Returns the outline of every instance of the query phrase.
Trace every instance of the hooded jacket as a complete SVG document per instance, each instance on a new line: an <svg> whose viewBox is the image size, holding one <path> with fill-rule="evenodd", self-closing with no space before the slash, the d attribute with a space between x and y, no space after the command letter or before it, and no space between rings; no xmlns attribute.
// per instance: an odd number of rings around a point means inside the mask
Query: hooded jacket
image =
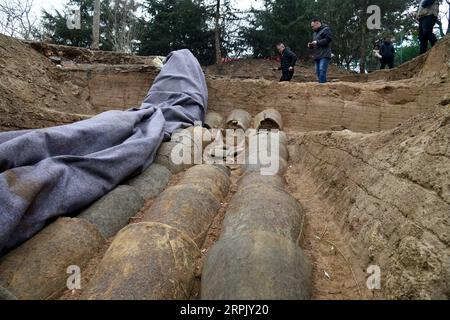
<svg viewBox="0 0 450 320"><path fill-rule="evenodd" d="M390 42L384 41L381 47L380 51L381 57L387 60L393 59L395 55L395 49L392 43Z"/></svg>
<svg viewBox="0 0 450 320"><path fill-rule="evenodd" d="M314 40L314 41L318 41L316 46L313 50L313 56L314 60L317 60L325 58L331 59L332 57L332 52L330 44L331 44L332 40L332 32L330 27L326 25L322 25L319 30L315 31L313 36Z"/></svg>

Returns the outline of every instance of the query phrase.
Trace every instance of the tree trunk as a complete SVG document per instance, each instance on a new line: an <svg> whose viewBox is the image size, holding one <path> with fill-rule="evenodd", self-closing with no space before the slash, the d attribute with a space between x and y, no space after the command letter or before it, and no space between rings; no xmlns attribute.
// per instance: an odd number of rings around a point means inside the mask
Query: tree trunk
<svg viewBox="0 0 450 320"><path fill-rule="evenodd" d="M443 27L442 21L438 20L437 24L438 24L440 35L442 37L446 36L445 35Z"/></svg>
<svg viewBox="0 0 450 320"><path fill-rule="evenodd" d="M361 74L365 74L366 70L366 66L367 44L367 21L368 17L367 16L368 0L361 0L361 24L360 55L360 72Z"/></svg>
<svg viewBox="0 0 450 320"><path fill-rule="evenodd" d="M100 34L100 0L95 0L94 3L94 7L93 26L92 28L93 30L92 49L95 50L99 50Z"/></svg>
<svg viewBox="0 0 450 320"><path fill-rule="evenodd" d="M221 64L222 60L221 52L220 39L220 8L221 4L220 0L217 0L216 6L215 25L215 46L216 60L216 64Z"/></svg>
<svg viewBox="0 0 450 320"><path fill-rule="evenodd" d="M345 60L346 69L350 71L351 69L351 63L353 59L348 59L350 60Z"/></svg>
<svg viewBox="0 0 450 320"><path fill-rule="evenodd" d="M450 0L446 0L447 3L449 8L448 11L448 21L449 23L447 29L447 34L450 34Z"/></svg>

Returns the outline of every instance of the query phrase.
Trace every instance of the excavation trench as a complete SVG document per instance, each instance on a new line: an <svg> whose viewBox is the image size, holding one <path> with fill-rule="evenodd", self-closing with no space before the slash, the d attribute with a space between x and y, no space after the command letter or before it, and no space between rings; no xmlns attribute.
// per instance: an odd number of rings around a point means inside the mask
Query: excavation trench
<svg viewBox="0 0 450 320"><path fill-rule="evenodd" d="M255 127L254 118L233 119L232 110L239 109L253 118L266 109L275 109L281 113L290 158L283 166L286 189L303 206L305 221L298 243L312 265L311 299L431 299L448 299L450 292L449 222L450 202L450 120L450 62L450 38L446 37L430 53L396 69L363 76L333 73L330 79L343 80L320 86L313 82L282 84L272 81L273 74L244 79L237 74L216 75L212 67L206 71L210 97L207 127L221 127L229 120L237 128ZM127 182L108 196L118 202L99 201L79 217L61 219L0 262L0 278L13 283L11 289L0 282L0 295L16 294L20 298L53 299L78 299L114 293L101 286L109 279L96 279L96 274L107 256L109 265L115 261L108 248L122 249L114 241L123 228L129 228L119 239L129 241L133 232L149 233L146 239L153 243L155 234L174 240L175 257L191 256L183 266L193 271L180 278L178 290L169 289L165 298L201 299L201 280L207 256L223 235L224 218L239 190L238 183L243 174L242 170L231 170L229 193L213 183L209 193L196 192L212 203L218 198L224 197L203 214L198 225L186 229L173 217L158 214L152 207L171 207L159 197L164 190L187 190L202 181L185 182L185 167L171 164L169 158L175 144L168 142L161 147L155 164L163 166ZM126 109L140 104L158 70L148 62L115 55L111 66L97 65L95 60L58 70L41 54L18 42L0 35L0 41L5 42L4 59L18 61L6 64L0 74L4 86L0 86L1 104L0 130L30 129L75 122L110 109ZM66 264L82 264L82 290L65 291L67 277ZM369 267L378 267L381 271L381 290L369 290L367 284ZM69 253L61 248L77 229L86 236L87 242L80 241ZM47 285L19 275L38 272L40 267L51 280ZM49 256L60 260L61 264L48 269ZM29 252L36 252L41 264L26 263L34 259ZM261 129L279 123L262 120ZM112 220L103 215L111 210L117 218ZM15 81L26 73L30 81ZM203 150L205 146L194 141L193 147ZM192 286L192 291L186 293L185 282ZM256 167L246 166L244 171L252 171ZM277 185L276 178L266 183ZM106 61L99 52L98 61ZM12 291L3 293L1 286ZM187 209L185 219L191 219ZM171 254L170 247L162 247ZM269 69L263 63L261 70ZM48 238L57 239L54 244Z"/></svg>

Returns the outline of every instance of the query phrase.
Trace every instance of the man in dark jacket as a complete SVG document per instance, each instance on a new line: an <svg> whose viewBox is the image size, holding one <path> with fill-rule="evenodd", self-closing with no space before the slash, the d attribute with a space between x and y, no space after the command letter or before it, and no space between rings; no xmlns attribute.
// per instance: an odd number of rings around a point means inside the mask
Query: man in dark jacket
<svg viewBox="0 0 450 320"><path fill-rule="evenodd" d="M312 19L311 26L314 32L313 38L313 42L308 43L308 47L313 50L313 57L315 61L316 65L316 71L319 83L327 83L327 75L328 67L332 57L332 53L330 45L332 41L332 33L330 27L321 23L320 19Z"/></svg>
<svg viewBox="0 0 450 320"><path fill-rule="evenodd" d="M434 26L438 20L440 0L422 0L417 13L417 17L419 21L419 32L420 50L420 54L425 53L428 49L428 42L433 47L437 41L436 35L433 33Z"/></svg>
<svg viewBox="0 0 450 320"><path fill-rule="evenodd" d="M295 66L298 58L294 52L288 48L287 49L283 43L279 43L277 46L277 49L281 55L281 65L279 69L280 70L282 71L282 76L280 80L280 82L289 82L293 78L295 71Z"/></svg>
<svg viewBox="0 0 450 320"><path fill-rule="evenodd" d="M386 65L388 65L390 70L394 68L395 49L392 43L390 38L386 38L382 45L380 49L380 55L382 56L381 61L381 69L385 69Z"/></svg>

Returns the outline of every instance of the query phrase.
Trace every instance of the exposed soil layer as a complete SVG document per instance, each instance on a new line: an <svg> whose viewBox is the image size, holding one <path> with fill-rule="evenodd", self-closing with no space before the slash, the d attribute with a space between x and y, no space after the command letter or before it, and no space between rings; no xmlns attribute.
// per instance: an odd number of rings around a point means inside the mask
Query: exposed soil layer
<svg viewBox="0 0 450 320"><path fill-rule="evenodd" d="M0 35L0 130L5 130L37 128L69 123L83 119L82 115L91 109L90 105L79 98L74 90L73 84L47 59L37 52L27 47L20 41Z"/></svg>
<svg viewBox="0 0 450 320"><path fill-rule="evenodd" d="M415 80L406 80L395 82L347 83L341 82L322 85L314 83L294 84L276 83L265 80L251 80L217 79L208 81L210 94L210 106L211 110L225 114L236 108L247 109L251 114L256 114L268 108L275 108L282 113L287 129L298 131L309 131L332 130L336 128L345 128L358 132L376 132L394 128L413 116L426 111L432 110L434 105L450 92L450 83L422 85Z"/></svg>
<svg viewBox="0 0 450 320"><path fill-rule="evenodd" d="M306 211L306 224L301 244L311 261L313 268L313 287L312 298L318 300L345 300L368 299L373 298L373 293L366 288L366 274L358 257L352 251L349 245L342 235L341 229L335 221L332 209L324 203L320 193L320 186L317 186L311 177L301 166L294 165L289 168L286 177L289 192L301 202Z"/></svg>
<svg viewBox="0 0 450 320"><path fill-rule="evenodd" d="M381 295L391 299L449 299L450 259L449 251L450 221L450 106L438 105L434 111L416 117L394 130L370 135L353 133L348 131L296 134L291 140L292 157L296 168L313 181L315 192L326 208L325 216L330 215L344 236L345 241L360 264L360 270L375 265L381 267L383 279ZM321 226L315 225L316 230L320 230Z"/></svg>
<svg viewBox="0 0 450 320"><path fill-rule="evenodd" d="M227 115L235 108L243 108L255 114L269 108L276 108L283 114L288 130L303 131L332 130L346 128L356 132L376 132L394 128L413 116L432 109L450 90L450 83L448 78L450 42L448 38L439 43L431 53L390 71L378 71L367 76L351 75L352 79L361 83L341 82L331 83L323 86L313 82L303 83L278 83L260 78L267 65L277 65L276 61L240 61L222 65L223 72L232 76L217 77L213 71L217 66L208 68L209 108ZM114 109L123 110L140 105L158 71L147 57L135 57L98 51L92 52L86 49L34 44L32 46L49 55L54 52L73 59L73 65L59 69L45 57L21 42L2 36L5 54L0 62L2 85L2 103L3 115L0 125L3 130L39 127L68 122L80 119L75 115L93 115L103 111ZM242 64L245 75L252 79L241 80L234 75ZM338 77L347 73L336 67L331 69L330 77ZM52 110L60 111L71 115L49 114ZM109 60L112 64L103 64ZM313 68L305 69L312 72Z"/></svg>
<svg viewBox="0 0 450 320"><path fill-rule="evenodd" d="M280 65L280 63L274 60L254 59L245 59L243 60L233 61L219 65L215 65L205 68L205 71L208 76L212 78L223 78L223 77L242 80L247 79L261 79L275 81L281 80L281 71L276 70ZM301 63L297 63L296 72L292 80L294 82L311 82L316 81L315 67L310 64L306 65ZM355 75L354 72L349 71L335 65L330 65L329 72L329 81L336 81L349 76Z"/></svg>
<svg viewBox="0 0 450 320"><path fill-rule="evenodd" d="M69 61L75 64L96 64L119 65L151 65L155 57L149 56L137 56L124 53L107 51L96 51L83 48L59 45L55 45L46 43L29 41L23 41L23 43L27 44L46 57L57 57L63 60Z"/></svg>
<svg viewBox="0 0 450 320"><path fill-rule="evenodd" d="M24 129L41 128L75 122L107 110L116 109L127 109L132 107L139 106L148 89L159 71L155 66L151 57L136 57L128 55L105 52L95 52L85 49L34 43L29 45L15 39L0 35L0 131ZM59 67L46 57L54 54L76 60L68 66ZM110 64L90 64L107 62ZM31 47L39 49L39 52L32 49Z"/></svg>

